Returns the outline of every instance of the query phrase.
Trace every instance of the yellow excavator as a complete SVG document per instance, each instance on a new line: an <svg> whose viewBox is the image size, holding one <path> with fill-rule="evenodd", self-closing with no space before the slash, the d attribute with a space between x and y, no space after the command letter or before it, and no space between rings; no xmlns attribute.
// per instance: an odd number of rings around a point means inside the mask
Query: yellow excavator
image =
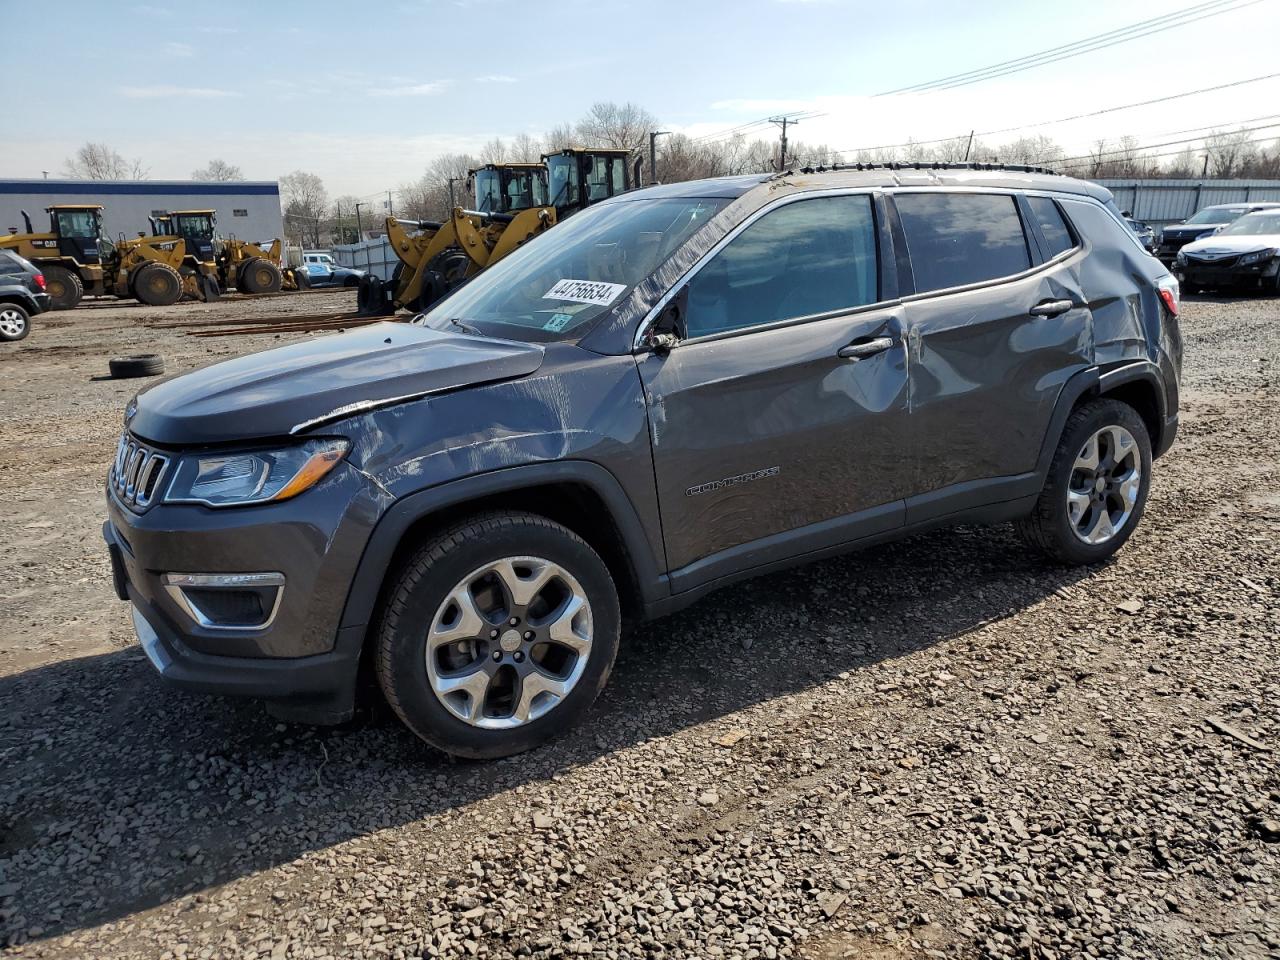
<svg viewBox="0 0 1280 960"><path fill-rule="evenodd" d="M543 156L541 163L488 164L469 172L468 181L475 196L476 210L455 207L448 221L406 221L388 216L385 225L387 238L399 261L389 282L372 276L361 279L357 300L360 315L388 315L401 307L420 312L487 267L574 212L630 189L639 180L638 165L634 173L628 169L629 150L608 148L570 148Z"/></svg>
<svg viewBox="0 0 1280 960"><path fill-rule="evenodd" d="M30 216L23 212L25 232L0 236L0 249L10 249L39 266L45 276L54 309L71 309L79 304L84 295L133 297L149 305L169 305L181 297L181 280L178 270L185 256L185 245L180 238L139 237L114 243L102 234L102 206L94 204L64 204L45 208L50 217L50 231L35 232Z"/></svg>

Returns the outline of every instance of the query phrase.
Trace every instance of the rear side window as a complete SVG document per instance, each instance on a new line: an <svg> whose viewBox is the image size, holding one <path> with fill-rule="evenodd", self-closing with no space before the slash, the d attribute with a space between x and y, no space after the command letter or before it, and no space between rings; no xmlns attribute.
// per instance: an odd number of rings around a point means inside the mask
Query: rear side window
<svg viewBox="0 0 1280 960"><path fill-rule="evenodd" d="M869 195L850 195L803 200L781 206L748 226L698 272L689 283L686 327L689 336L700 336L867 305L879 299L875 224Z"/></svg>
<svg viewBox="0 0 1280 960"><path fill-rule="evenodd" d="M1006 195L929 193L898 193L894 198L906 237L917 293L921 293L1005 277L1030 269L1031 260L1014 197Z"/></svg>
<svg viewBox="0 0 1280 960"><path fill-rule="evenodd" d="M1046 255L1049 260L1075 247L1075 241L1057 205L1052 199L1045 197L1028 197L1027 201L1048 247Z"/></svg>
<svg viewBox="0 0 1280 960"><path fill-rule="evenodd" d="M0 251L0 275L12 276L26 273L24 266L16 257L5 251Z"/></svg>

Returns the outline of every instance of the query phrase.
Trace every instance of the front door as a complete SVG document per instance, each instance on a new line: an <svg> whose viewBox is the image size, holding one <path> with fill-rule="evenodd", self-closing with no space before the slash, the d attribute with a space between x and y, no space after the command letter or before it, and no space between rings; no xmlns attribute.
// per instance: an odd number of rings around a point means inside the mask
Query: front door
<svg viewBox="0 0 1280 960"><path fill-rule="evenodd" d="M741 231L693 275L684 290L686 337L664 356L653 352L641 359L668 565L677 591L740 569L901 526L907 407L907 371L901 306L880 300L876 221L870 195L851 194L797 200L777 206Z"/></svg>

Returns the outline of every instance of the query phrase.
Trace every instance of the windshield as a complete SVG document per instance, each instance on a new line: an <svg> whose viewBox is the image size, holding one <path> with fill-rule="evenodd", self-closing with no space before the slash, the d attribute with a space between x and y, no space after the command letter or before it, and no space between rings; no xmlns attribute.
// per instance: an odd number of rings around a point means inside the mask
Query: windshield
<svg viewBox="0 0 1280 960"><path fill-rule="evenodd" d="M1220 232L1218 236L1231 235L1255 235L1280 234L1280 210L1273 212L1251 214L1240 218Z"/></svg>
<svg viewBox="0 0 1280 960"><path fill-rule="evenodd" d="M175 218L178 226L178 233L186 239L211 239L214 229L212 217L207 215L185 215Z"/></svg>
<svg viewBox="0 0 1280 960"><path fill-rule="evenodd" d="M541 175L541 170L522 169L508 172L506 179L506 194L507 202L504 212L515 212L546 204L545 183Z"/></svg>
<svg viewBox="0 0 1280 960"><path fill-rule="evenodd" d="M94 238L98 236L98 227L97 212L90 210L61 210L56 212L57 231L61 237Z"/></svg>
<svg viewBox="0 0 1280 960"><path fill-rule="evenodd" d="M576 156L556 155L546 159L549 176L549 185L550 203L556 207L575 206L579 201L579 174Z"/></svg>
<svg viewBox="0 0 1280 960"><path fill-rule="evenodd" d="M1246 212L1245 208L1207 208L1198 212L1186 221L1187 224L1216 224L1229 223Z"/></svg>
<svg viewBox="0 0 1280 960"><path fill-rule="evenodd" d="M476 209L481 212L499 212L501 208L501 189L497 170L481 170L476 172L474 181Z"/></svg>
<svg viewBox="0 0 1280 960"><path fill-rule="evenodd" d="M482 273L434 307L426 316L427 327L450 330L454 319L497 337L542 341L578 336L647 277L729 201L721 199L660 199L603 204L580 213L527 244Z"/></svg>

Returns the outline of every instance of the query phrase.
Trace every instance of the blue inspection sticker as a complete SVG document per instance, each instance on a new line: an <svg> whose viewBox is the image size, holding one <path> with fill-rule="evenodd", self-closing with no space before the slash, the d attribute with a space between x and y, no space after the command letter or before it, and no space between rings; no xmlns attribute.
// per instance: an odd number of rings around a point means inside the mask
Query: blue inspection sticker
<svg viewBox="0 0 1280 960"><path fill-rule="evenodd" d="M571 323L574 318L572 314L562 313L556 313L544 325L542 329L551 332L558 332L563 330Z"/></svg>

